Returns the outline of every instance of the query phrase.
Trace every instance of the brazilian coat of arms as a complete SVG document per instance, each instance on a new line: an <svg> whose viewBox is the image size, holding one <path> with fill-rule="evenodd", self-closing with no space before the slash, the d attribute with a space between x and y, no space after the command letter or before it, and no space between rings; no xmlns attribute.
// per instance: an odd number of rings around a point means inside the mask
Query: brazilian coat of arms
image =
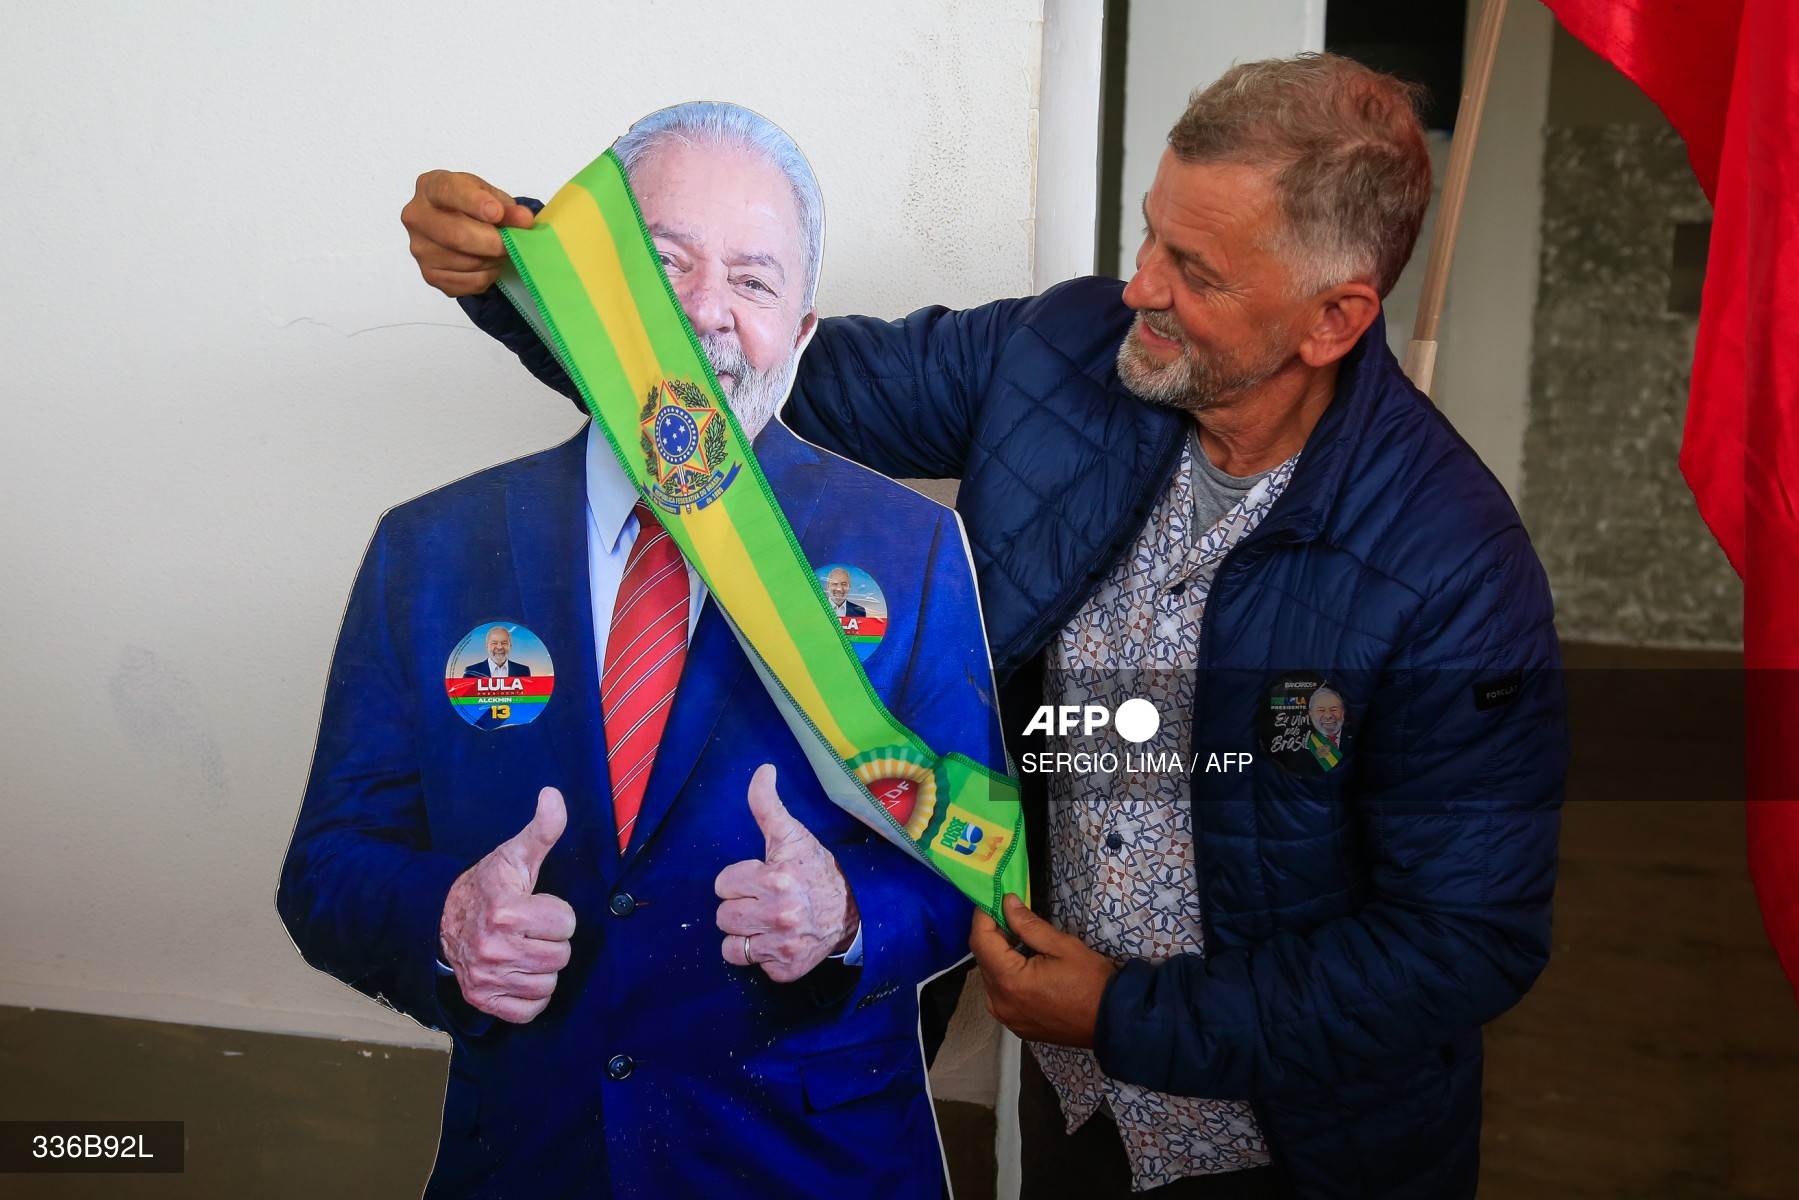
<svg viewBox="0 0 1799 1200"><path fill-rule="evenodd" d="M669 379L651 387L640 410L640 447L645 456L651 499L671 514L705 507L717 499L736 477L742 464L730 460L727 417L701 388L689 380Z"/></svg>

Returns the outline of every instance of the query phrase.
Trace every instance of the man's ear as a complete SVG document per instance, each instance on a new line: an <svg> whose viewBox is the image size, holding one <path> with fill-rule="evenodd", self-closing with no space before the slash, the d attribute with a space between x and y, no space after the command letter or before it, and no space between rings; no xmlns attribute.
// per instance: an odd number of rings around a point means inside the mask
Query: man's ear
<svg viewBox="0 0 1799 1200"><path fill-rule="evenodd" d="M1370 326L1382 308L1379 294L1366 282L1352 281L1330 289L1315 299L1313 318L1298 347L1298 355L1309 367L1318 368L1335 362L1348 353Z"/></svg>
<svg viewBox="0 0 1799 1200"><path fill-rule="evenodd" d="M818 320L816 309L809 309L800 320L794 343L794 353L795 359L803 353L816 331Z"/></svg>

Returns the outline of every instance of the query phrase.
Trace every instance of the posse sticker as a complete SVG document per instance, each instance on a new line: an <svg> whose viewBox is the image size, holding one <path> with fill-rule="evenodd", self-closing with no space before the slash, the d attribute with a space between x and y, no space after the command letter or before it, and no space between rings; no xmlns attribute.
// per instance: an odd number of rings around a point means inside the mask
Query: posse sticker
<svg viewBox="0 0 1799 1200"><path fill-rule="evenodd" d="M661 508L672 513L701 509L716 501L736 478L742 463L731 461L725 416L698 386L687 380L673 379L650 389L639 412L640 448L645 457L650 497Z"/></svg>
<svg viewBox="0 0 1799 1200"><path fill-rule="evenodd" d="M818 567L817 575L832 609L845 633L861 659L866 660L884 637L888 623L888 606L881 588L867 572L855 566L834 563Z"/></svg>
<svg viewBox="0 0 1799 1200"><path fill-rule="evenodd" d="M995 874L1012 835L1009 831L952 803L947 807L945 824L937 837L937 846L960 856L970 865L990 876Z"/></svg>
<svg viewBox="0 0 1799 1200"><path fill-rule="evenodd" d="M1303 673L1279 678L1269 687L1257 722L1262 751L1281 767L1295 774L1309 776L1327 774L1339 766L1349 751L1353 733L1344 696L1320 673Z"/></svg>
<svg viewBox="0 0 1799 1200"><path fill-rule="evenodd" d="M445 689L453 711L474 727L489 730L528 724L539 716L549 701L554 687L554 668L543 640L519 623L503 620L479 625L460 641L452 651L445 669Z"/></svg>

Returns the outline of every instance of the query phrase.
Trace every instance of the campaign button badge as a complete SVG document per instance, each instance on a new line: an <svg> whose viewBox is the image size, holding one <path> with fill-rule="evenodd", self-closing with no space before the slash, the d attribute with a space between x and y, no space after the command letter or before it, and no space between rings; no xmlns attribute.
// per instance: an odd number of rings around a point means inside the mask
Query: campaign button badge
<svg viewBox="0 0 1799 1200"><path fill-rule="evenodd" d="M1332 686L1322 673L1303 672L1279 677L1267 688L1257 720L1262 753L1288 772L1302 776L1321 776L1337 770L1349 752L1354 733L1348 706L1342 692Z"/></svg>
<svg viewBox="0 0 1799 1200"><path fill-rule="evenodd" d="M452 710L469 724L485 731L529 724L543 712L554 689L554 669L547 647L537 635L517 622L502 620L478 624L453 648L445 668L445 689Z"/></svg>
<svg viewBox="0 0 1799 1200"><path fill-rule="evenodd" d="M860 659L866 661L884 637L888 626L888 606L882 590L870 574L861 568L847 564L831 563L817 568L817 576L831 610Z"/></svg>

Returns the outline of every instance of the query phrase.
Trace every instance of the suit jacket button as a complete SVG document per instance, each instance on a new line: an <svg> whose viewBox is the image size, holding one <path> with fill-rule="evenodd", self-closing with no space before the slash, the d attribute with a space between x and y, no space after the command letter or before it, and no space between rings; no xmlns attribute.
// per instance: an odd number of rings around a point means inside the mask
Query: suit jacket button
<svg viewBox="0 0 1799 1200"><path fill-rule="evenodd" d="M619 1054L610 1058L606 1065L606 1071L609 1078L614 1081L621 1081L629 1077L633 1071L635 1066L634 1060L629 1055Z"/></svg>
<svg viewBox="0 0 1799 1200"><path fill-rule="evenodd" d="M633 914L637 906L637 900L627 892L621 892L614 893L610 898L608 906L611 913L618 917L626 917Z"/></svg>

